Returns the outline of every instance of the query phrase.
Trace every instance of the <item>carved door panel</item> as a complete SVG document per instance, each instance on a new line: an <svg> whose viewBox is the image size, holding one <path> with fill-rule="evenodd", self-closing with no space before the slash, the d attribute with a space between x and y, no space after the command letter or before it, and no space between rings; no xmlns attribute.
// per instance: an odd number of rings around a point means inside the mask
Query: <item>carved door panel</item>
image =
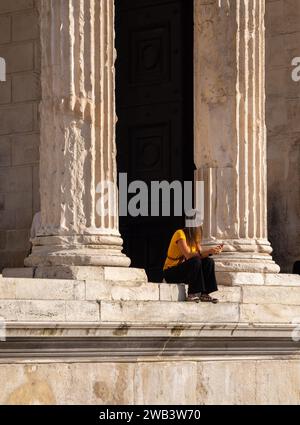
<svg viewBox="0 0 300 425"><path fill-rule="evenodd" d="M118 120L117 129L118 172L126 172L128 176L128 184L135 180L142 180L147 184L150 192L151 181L193 180L193 9L193 0L187 0L116 0L116 46L117 50L116 73L116 99ZM120 231L124 240L124 251L132 260L132 266L145 268L150 281L161 281L162 277L161 271L168 244L174 230L183 224L181 217L165 217L161 216L155 217L120 217ZM149 212L152 204L149 198Z"/></svg>

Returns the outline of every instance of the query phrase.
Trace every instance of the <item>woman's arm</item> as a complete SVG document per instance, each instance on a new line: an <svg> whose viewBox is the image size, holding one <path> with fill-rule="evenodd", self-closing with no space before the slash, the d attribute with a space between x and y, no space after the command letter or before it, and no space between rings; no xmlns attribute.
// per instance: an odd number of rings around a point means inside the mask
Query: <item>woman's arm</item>
<svg viewBox="0 0 300 425"><path fill-rule="evenodd" d="M177 244L182 255L187 259L193 258L194 257L199 256L199 253L191 253L189 246L187 244L186 240L182 239L181 239L177 241Z"/></svg>
<svg viewBox="0 0 300 425"><path fill-rule="evenodd" d="M205 258L209 256L210 255L214 255L219 254L222 250L223 249L222 245L219 245L216 247L211 248L207 250L203 251L201 245L199 244L197 244L197 250L200 255L201 258Z"/></svg>

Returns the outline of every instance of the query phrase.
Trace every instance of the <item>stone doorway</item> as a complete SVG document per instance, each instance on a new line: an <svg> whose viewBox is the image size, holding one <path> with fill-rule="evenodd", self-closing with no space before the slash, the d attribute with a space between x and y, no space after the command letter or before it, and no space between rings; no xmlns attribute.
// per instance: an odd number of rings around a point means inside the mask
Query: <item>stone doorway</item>
<svg viewBox="0 0 300 425"><path fill-rule="evenodd" d="M115 4L116 8L116 47L117 51L116 70L116 106L118 118L117 129L117 155L118 172L128 173L128 184L134 180L141 180L147 183L150 193L150 181L193 181L194 167L193 150L193 0L117 0ZM133 267L144 268L150 281L161 281L162 277L161 271L170 237L175 229L183 225L182 217L174 217L171 212L171 217L140 217L120 217L120 231L124 241L124 252L131 258Z"/></svg>

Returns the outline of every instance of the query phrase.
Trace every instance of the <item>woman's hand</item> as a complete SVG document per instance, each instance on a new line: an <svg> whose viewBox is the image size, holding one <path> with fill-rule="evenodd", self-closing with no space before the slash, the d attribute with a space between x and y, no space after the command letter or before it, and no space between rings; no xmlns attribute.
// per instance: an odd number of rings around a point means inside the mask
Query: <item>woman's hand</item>
<svg viewBox="0 0 300 425"><path fill-rule="evenodd" d="M220 253L221 251L222 253L223 248L223 244L219 245L210 249L208 252L210 253L208 254L216 255Z"/></svg>

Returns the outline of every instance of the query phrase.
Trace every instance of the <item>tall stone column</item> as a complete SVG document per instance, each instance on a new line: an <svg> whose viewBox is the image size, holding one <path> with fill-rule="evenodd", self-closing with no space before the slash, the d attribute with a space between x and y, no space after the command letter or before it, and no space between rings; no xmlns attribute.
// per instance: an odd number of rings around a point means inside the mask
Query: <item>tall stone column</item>
<svg viewBox="0 0 300 425"><path fill-rule="evenodd" d="M205 182L205 200L204 245L210 246L223 241L225 245L224 252L215 258L217 271L236 272L234 271L274 273L279 272L279 268L270 255L272 250L267 238L267 171L265 109L265 28L264 24L265 0L219 0L205 4L200 0L195 0L195 150L196 178Z"/></svg>
<svg viewBox="0 0 300 425"><path fill-rule="evenodd" d="M116 56L114 45L114 2L105 0L40 0L40 11L42 64L42 82L40 168L40 184L42 227L34 243L32 254L24 261L27 266L51 267L58 266L129 266L131 260L122 253L122 241L118 229L117 179L116 162L115 129L116 120L115 107L115 85L114 64Z"/></svg>

